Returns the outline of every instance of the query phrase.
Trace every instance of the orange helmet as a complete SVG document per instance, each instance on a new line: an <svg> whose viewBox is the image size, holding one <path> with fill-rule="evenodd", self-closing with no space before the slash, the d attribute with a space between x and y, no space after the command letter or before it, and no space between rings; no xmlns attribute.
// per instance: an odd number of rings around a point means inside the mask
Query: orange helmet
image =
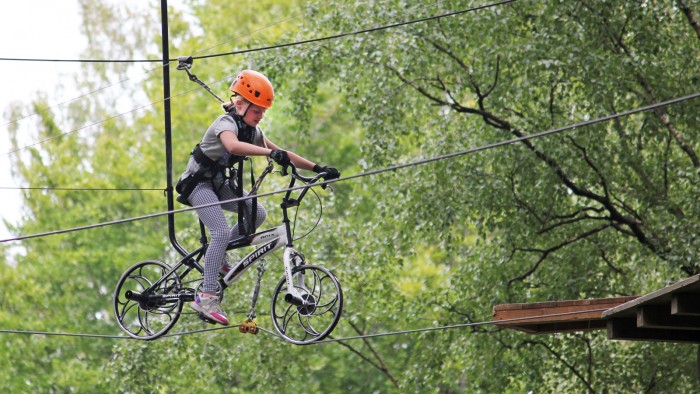
<svg viewBox="0 0 700 394"><path fill-rule="evenodd" d="M230 90L240 95L252 103L264 108L271 108L274 98L274 93L272 85L268 79L262 74L256 71L250 70L243 70L236 78L230 87Z"/></svg>

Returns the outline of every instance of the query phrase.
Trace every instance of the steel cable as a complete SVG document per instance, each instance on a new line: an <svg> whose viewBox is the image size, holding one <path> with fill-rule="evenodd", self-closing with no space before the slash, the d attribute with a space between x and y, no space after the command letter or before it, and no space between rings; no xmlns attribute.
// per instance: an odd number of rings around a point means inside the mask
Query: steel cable
<svg viewBox="0 0 700 394"><path fill-rule="evenodd" d="M627 116L695 99L700 97L700 91L693 94L641 107L623 112L553 129L499 142L484 145L474 148L430 158L361 173L337 179L317 182L314 187L357 179L416 166L483 151L524 141L543 137ZM198 207L191 207L129 218L76 227L72 228L4 239L0 240L3 243L79 231L101 227L148 219L167 215L190 211L201 208L242 201L254 198L259 198L302 189L308 186L304 185L250 196L231 199L203 205Z"/></svg>

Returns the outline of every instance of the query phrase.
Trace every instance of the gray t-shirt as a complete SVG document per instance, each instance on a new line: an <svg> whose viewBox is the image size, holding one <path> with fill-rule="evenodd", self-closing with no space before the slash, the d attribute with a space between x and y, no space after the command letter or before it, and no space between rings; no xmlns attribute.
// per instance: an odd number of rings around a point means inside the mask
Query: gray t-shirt
<svg viewBox="0 0 700 394"><path fill-rule="evenodd" d="M205 133L200 143L200 147L205 155L211 159L221 164L225 164L225 157L229 154L220 138L220 134L224 131L228 130L233 131L237 136L239 131L236 123L231 115L227 114L218 117L209 127ZM191 174L196 173L199 169L199 165L191 155L185 172L181 176L182 180ZM253 139L253 144L261 147L265 146L263 133L259 127L256 127Z"/></svg>

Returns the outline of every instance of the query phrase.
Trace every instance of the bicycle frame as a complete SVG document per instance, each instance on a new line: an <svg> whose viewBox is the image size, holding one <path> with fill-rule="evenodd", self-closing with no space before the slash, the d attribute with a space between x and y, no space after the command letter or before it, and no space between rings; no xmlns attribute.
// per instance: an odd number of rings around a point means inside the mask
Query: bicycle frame
<svg viewBox="0 0 700 394"><path fill-rule="evenodd" d="M250 267L256 262L275 250L279 249L288 243L288 235L287 237L285 226L283 225L254 234L247 237L237 239L230 242L226 250L232 250L247 246L262 245L251 252L235 264L234 266L223 279L223 282L227 288L234 282Z"/></svg>
<svg viewBox="0 0 700 394"><path fill-rule="evenodd" d="M306 304L301 294L293 284L292 270L296 265L303 264L303 259L293 246L293 240L288 213L288 208L298 206L307 192L325 173L319 174L312 178L302 177L292 165L292 178L289 185L289 189L293 188L297 178L307 183L295 200L291 198L292 189L286 192L281 205L283 212L283 224L277 227L241 237L230 241L226 251L249 246L261 245L237 262L232 269L221 281L223 290L232 284L241 277L243 273L256 263L275 250L285 247L283 255L284 271L287 284L287 296L284 300L299 307ZM184 265L188 267L179 277L183 279L192 269L203 273L203 268L199 263L204 256L208 247L204 227L200 220L200 227L202 234L202 246L188 254L184 257L146 291L141 294L130 293L127 298L139 301L145 301L144 297L154 289L158 288L166 279ZM174 294L169 296L160 296L174 301L178 299L193 301L193 294Z"/></svg>

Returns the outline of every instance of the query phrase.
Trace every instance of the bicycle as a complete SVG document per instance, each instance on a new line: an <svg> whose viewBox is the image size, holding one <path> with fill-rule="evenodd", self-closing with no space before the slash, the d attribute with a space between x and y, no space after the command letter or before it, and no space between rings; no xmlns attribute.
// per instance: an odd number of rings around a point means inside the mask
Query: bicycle
<svg viewBox="0 0 700 394"><path fill-rule="evenodd" d="M304 256L294 248L292 231L288 214L289 208L298 207L312 186L327 174L320 173L313 177L306 177L298 174L295 166L291 165L291 180L282 200L283 221L280 226L237 238L228 242L227 251L250 246L258 247L237 262L227 274L219 279L221 293L239 279L252 266L258 264L258 274L247 319L239 327L239 332L257 334L260 329L255 322L255 308L266 263L265 256L283 247L284 276L273 290L270 312L274 327L281 337L292 343L300 345L310 344L323 339L329 335L338 323L342 312L343 296L339 281L327 268L314 265L307 265ZM201 246L183 257L173 266L157 260L146 260L135 264L124 272L117 283L114 295L114 311L119 327L134 339L153 340L163 336L174 326L181 316L184 303L193 301L196 293L200 289L204 271L201 262L206 252L208 245L204 226L200 220ZM264 176L272 171L273 166L271 162L251 190L250 196L255 194ZM293 189L297 180L304 183L304 187ZM200 275L193 280L185 279L194 272ZM301 190L296 199L291 198L292 191ZM197 289L187 286L198 281L201 283ZM282 175L286 175L286 168L282 168ZM198 316L207 322L206 317Z"/></svg>

